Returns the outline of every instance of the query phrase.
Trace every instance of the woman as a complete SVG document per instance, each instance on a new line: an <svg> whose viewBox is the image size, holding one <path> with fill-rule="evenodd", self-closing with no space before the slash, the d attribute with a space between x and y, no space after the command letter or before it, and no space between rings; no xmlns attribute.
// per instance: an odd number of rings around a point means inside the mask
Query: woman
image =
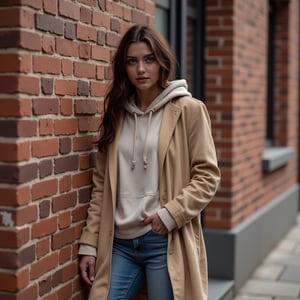
<svg viewBox="0 0 300 300"><path fill-rule="evenodd" d="M205 249L200 221L200 213L212 199L216 191L220 178L208 113L203 103L191 97L184 80L171 81L175 65L174 58L165 40L154 30L145 26L132 26L124 36L116 52L113 63L113 80L105 100L103 121L100 128L101 132L93 181L94 185L88 213L87 223L80 239L80 269L83 280L91 286L89 299L102 300L141 299L143 290L145 299L155 300L159 299L194 300L207 299L207 265Z"/></svg>

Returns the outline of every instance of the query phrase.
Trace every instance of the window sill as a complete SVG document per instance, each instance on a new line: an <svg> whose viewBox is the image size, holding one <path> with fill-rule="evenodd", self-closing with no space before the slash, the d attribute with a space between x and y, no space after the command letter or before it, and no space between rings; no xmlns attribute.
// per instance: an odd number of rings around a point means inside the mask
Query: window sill
<svg viewBox="0 0 300 300"><path fill-rule="evenodd" d="M262 160L263 164L263 170L266 172L270 172L276 170L285 165L291 160L294 154L294 153L293 149L285 147L269 147L267 148L266 148L263 154Z"/></svg>

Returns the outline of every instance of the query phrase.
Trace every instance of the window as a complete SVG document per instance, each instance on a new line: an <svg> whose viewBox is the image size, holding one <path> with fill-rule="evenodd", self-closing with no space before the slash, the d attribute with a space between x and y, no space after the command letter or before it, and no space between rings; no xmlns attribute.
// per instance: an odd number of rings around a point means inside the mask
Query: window
<svg viewBox="0 0 300 300"><path fill-rule="evenodd" d="M178 67L176 71L176 78L186 78L189 88L195 98L204 99L204 44L205 38L204 21L205 13L204 1L200 0L156 0L156 10L155 21L156 29L162 33L166 37L170 44L171 48L175 54L178 62Z"/></svg>

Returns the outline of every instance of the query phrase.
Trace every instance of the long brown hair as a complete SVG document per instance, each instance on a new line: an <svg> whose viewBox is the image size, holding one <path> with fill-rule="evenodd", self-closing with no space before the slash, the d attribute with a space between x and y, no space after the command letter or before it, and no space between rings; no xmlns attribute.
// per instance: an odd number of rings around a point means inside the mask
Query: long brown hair
<svg viewBox="0 0 300 300"><path fill-rule="evenodd" d="M121 40L114 57L112 64L113 78L107 94L104 100L104 113L100 129L101 134L98 143L98 147L99 151L105 151L109 143L113 141L115 135L117 119L131 95L135 93L135 88L129 80L126 73L127 53L129 47L132 43L139 42L145 42L151 49L160 67L160 74L158 83L161 88L166 88L168 81L174 76L175 66L175 59L166 40L156 31L146 26L134 25L127 31Z"/></svg>

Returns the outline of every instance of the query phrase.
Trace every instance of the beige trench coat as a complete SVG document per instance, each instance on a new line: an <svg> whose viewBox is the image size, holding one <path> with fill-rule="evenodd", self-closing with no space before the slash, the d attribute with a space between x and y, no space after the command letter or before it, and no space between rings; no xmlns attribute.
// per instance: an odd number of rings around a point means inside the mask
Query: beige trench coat
<svg viewBox="0 0 300 300"><path fill-rule="evenodd" d="M220 174L217 164L215 149L211 133L210 120L205 105L201 102L190 97L181 97L170 102L165 106L161 125L158 145L160 176L160 198L161 206L165 206L176 222L177 226L168 236L168 268L175 300L207 300L207 262L205 248L200 221L200 213L212 199L219 184ZM106 300L109 284L112 246L114 233L114 222L117 180L117 158L118 144L123 116L119 120L114 142L110 145L107 153L98 153L95 171L93 177L94 185L86 224L79 242L97 247L96 273L95 280L91 289L89 300ZM136 299L148 299L145 295L136 297Z"/></svg>

